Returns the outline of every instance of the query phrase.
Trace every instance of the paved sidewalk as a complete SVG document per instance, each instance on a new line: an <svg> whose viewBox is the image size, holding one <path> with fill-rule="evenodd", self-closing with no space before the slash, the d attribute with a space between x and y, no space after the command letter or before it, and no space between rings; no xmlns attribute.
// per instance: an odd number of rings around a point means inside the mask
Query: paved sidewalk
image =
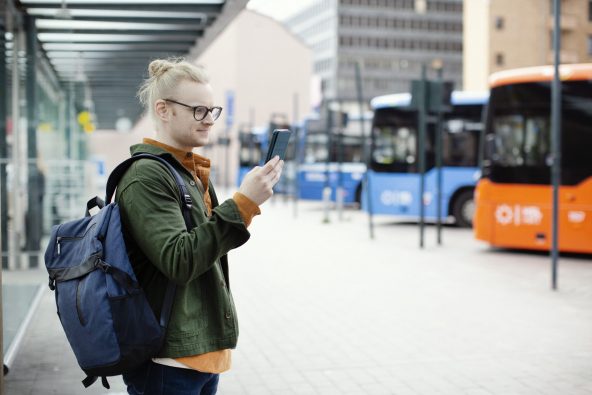
<svg viewBox="0 0 592 395"><path fill-rule="evenodd" d="M433 227L428 228L426 251L419 251L417 226L377 220L376 240L369 240L366 215L349 210L341 223L333 211L331 224L323 224L319 203L300 203L298 219L294 219L292 206L279 200L263 205L263 215L253 220L251 241L231 255L231 282L242 329L232 371L222 375L219 394L283 394L512 395L592 395L592 259L588 257L563 257L560 262L559 291L550 291L550 259L544 255L493 250L473 239L470 231L448 227L444 230L444 247L436 247ZM96 384L86 391L80 383L82 376L58 324L52 292L45 295L10 374L6 378L6 394L119 394L125 392L120 378L111 379L113 390L107 391ZM7 272L4 281L32 281L33 276ZM39 272L37 278L45 283L45 273Z"/></svg>

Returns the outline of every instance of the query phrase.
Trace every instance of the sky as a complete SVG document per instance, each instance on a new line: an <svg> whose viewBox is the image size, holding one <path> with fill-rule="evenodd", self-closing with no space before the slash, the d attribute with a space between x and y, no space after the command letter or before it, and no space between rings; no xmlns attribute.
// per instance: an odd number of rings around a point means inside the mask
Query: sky
<svg viewBox="0 0 592 395"><path fill-rule="evenodd" d="M250 0L246 7L248 8L269 16L279 21L282 21L299 11L307 7L317 0Z"/></svg>

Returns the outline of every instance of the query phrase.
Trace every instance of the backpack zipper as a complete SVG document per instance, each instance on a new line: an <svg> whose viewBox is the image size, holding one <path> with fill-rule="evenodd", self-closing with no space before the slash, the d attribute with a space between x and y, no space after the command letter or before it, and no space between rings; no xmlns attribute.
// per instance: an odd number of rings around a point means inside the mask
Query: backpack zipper
<svg viewBox="0 0 592 395"><path fill-rule="evenodd" d="M93 223L85 232L82 236L59 236L56 238L57 250L58 257L61 253L61 243L64 241L76 240L83 239L86 235L96 224L97 223Z"/></svg>
<svg viewBox="0 0 592 395"><path fill-rule="evenodd" d="M56 238L57 248L57 255L60 255L61 253L61 243L65 241L75 240L77 239L81 239L85 236L79 237L68 237L60 236Z"/></svg>

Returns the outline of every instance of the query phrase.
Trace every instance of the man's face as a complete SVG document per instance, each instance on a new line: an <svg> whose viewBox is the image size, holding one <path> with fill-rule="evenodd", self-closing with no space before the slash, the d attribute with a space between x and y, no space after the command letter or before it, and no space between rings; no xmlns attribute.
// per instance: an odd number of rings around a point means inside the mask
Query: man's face
<svg viewBox="0 0 592 395"><path fill-rule="evenodd" d="M195 147L200 147L206 145L209 139L209 133L214 121L209 111L202 121L196 121L193 114L193 109L171 102L165 102L169 112L168 123L168 130L171 139L177 147L189 150ZM174 93L169 99L192 106L205 106L209 108L213 106L213 98L212 89L209 84L198 83L194 81L184 80L179 84Z"/></svg>

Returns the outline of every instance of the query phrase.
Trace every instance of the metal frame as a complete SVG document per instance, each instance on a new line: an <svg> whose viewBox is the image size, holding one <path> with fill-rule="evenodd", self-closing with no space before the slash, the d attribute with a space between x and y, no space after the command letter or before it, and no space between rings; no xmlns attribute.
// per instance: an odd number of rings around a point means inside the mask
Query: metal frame
<svg viewBox="0 0 592 395"><path fill-rule="evenodd" d="M123 116L128 117L133 123L143 112L135 97L138 87L146 76L147 64L151 59L173 56L185 56L192 61L246 5L247 0L65 0L65 7L60 0L15 0L16 6L34 19L41 57L47 59L61 86L65 87L72 83L83 86L89 91L96 119L95 124L98 129L114 129L117 119ZM85 109L83 103L78 103L77 109Z"/></svg>

